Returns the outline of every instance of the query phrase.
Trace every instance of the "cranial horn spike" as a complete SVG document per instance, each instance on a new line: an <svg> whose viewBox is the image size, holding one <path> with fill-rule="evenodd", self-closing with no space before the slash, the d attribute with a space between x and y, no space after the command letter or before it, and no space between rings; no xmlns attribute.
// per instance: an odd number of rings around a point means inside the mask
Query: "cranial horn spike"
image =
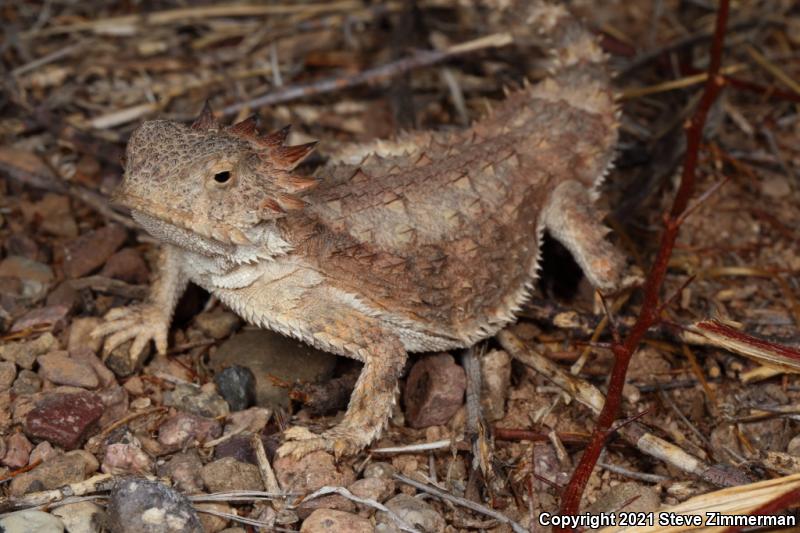
<svg viewBox="0 0 800 533"><path fill-rule="evenodd" d="M318 185L318 180L311 177L299 176L288 174L276 179L277 185L287 191L295 193L302 192Z"/></svg>
<svg viewBox="0 0 800 533"><path fill-rule="evenodd" d="M209 100L206 100L202 110L197 119L192 123L191 128L200 130L217 129L219 128L219 124L214 116L210 106Z"/></svg>
<svg viewBox="0 0 800 533"><path fill-rule="evenodd" d="M261 207L264 209L269 210L276 213L284 213L285 211L283 207L273 198L267 198L262 202Z"/></svg>
<svg viewBox="0 0 800 533"><path fill-rule="evenodd" d="M243 120L228 127L227 131L232 134L245 137L254 137L256 133L258 119L256 115L251 115Z"/></svg>
<svg viewBox="0 0 800 533"><path fill-rule="evenodd" d="M283 170L292 170L304 160L314 149L318 142L314 141L309 143L292 146L282 146L274 149L271 154L277 167Z"/></svg>
<svg viewBox="0 0 800 533"><path fill-rule="evenodd" d="M280 194L280 193L276 195L276 200L284 210L298 210L303 209L307 205L305 201L295 196L288 194Z"/></svg>
<svg viewBox="0 0 800 533"><path fill-rule="evenodd" d="M279 147L283 145L289 134L291 129L291 125L287 125L279 129L260 138L259 142L264 146L269 147Z"/></svg>

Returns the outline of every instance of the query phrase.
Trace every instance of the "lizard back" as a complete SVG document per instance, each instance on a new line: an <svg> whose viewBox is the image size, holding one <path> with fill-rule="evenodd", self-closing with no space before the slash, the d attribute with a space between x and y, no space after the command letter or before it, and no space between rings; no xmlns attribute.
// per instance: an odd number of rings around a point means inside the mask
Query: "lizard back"
<svg viewBox="0 0 800 533"><path fill-rule="evenodd" d="M426 334L440 341L429 349L469 344L511 322L536 276L544 206L560 180L579 179L592 192L610 165L616 140L616 111L603 55L596 43L561 7L541 6L533 9L527 23L541 26L555 40L556 54L551 61L552 76L537 84L513 92L490 114L463 131L406 134L393 141L376 143L352 150L317 172L321 184L306 196L309 207L278 222L299 255L324 274L377 308L426 329Z"/></svg>

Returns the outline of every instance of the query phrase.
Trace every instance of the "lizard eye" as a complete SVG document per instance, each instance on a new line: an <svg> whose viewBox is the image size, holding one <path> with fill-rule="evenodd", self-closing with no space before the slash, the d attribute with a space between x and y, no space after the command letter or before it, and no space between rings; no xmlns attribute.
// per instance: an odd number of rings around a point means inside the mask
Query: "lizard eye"
<svg viewBox="0 0 800 533"><path fill-rule="evenodd" d="M223 171L215 174L213 180L218 184L222 185L226 184L230 181L232 176L230 171Z"/></svg>

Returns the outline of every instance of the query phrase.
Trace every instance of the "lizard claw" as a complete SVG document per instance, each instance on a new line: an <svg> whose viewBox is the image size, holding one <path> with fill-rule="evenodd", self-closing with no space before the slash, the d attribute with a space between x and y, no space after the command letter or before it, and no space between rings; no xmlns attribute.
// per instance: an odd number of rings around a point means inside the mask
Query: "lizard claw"
<svg viewBox="0 0 800 533"><path fill-rule="evenodd" d="M167 341L170 319L164 312L155 305L144 303L123 308L116 308L109 311L104 318L106 322L95 328L91 333L92 338L105 338L103 352L105 357L116 348L125 342L133 339L129 353L132 360L136 360L144 349L149 341L154 340L158 354L166 354L167 348Z"/></svg>
<svg viewBox="0 0 800 533"><path fill-rule="evenodd" d="M284 431L284 437L285 441L277 451L278 457L291 456L297 460L310 453L321 450L332 453L337 460L344 456L354 455L361 450L368 444L363 438L359 438L357 432L335 427L318 436L306 428L295 426Z"/></svg>

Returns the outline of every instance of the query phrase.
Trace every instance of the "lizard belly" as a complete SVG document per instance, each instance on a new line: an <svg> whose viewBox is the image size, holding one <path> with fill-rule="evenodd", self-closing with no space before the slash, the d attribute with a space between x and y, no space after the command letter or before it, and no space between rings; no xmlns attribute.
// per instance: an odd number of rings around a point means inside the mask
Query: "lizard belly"
<svg viewBox="0 0 800 533"><path fill-rule="evenodd" d="M343 305L378 321L390 332L397 336L407 351L413 352L443 350L468 346L469 342L448 331L434 331L423 321L382 309L371 301L368 295L361 295L339 288L322 274L295 257L289 256L271 261L232 265L226 261L186 251L187 274L191 280L214 295L249 323L299 339L318 348L345 355L336 347L317 338L299 311L313 301L315 305Z"/></svg>

